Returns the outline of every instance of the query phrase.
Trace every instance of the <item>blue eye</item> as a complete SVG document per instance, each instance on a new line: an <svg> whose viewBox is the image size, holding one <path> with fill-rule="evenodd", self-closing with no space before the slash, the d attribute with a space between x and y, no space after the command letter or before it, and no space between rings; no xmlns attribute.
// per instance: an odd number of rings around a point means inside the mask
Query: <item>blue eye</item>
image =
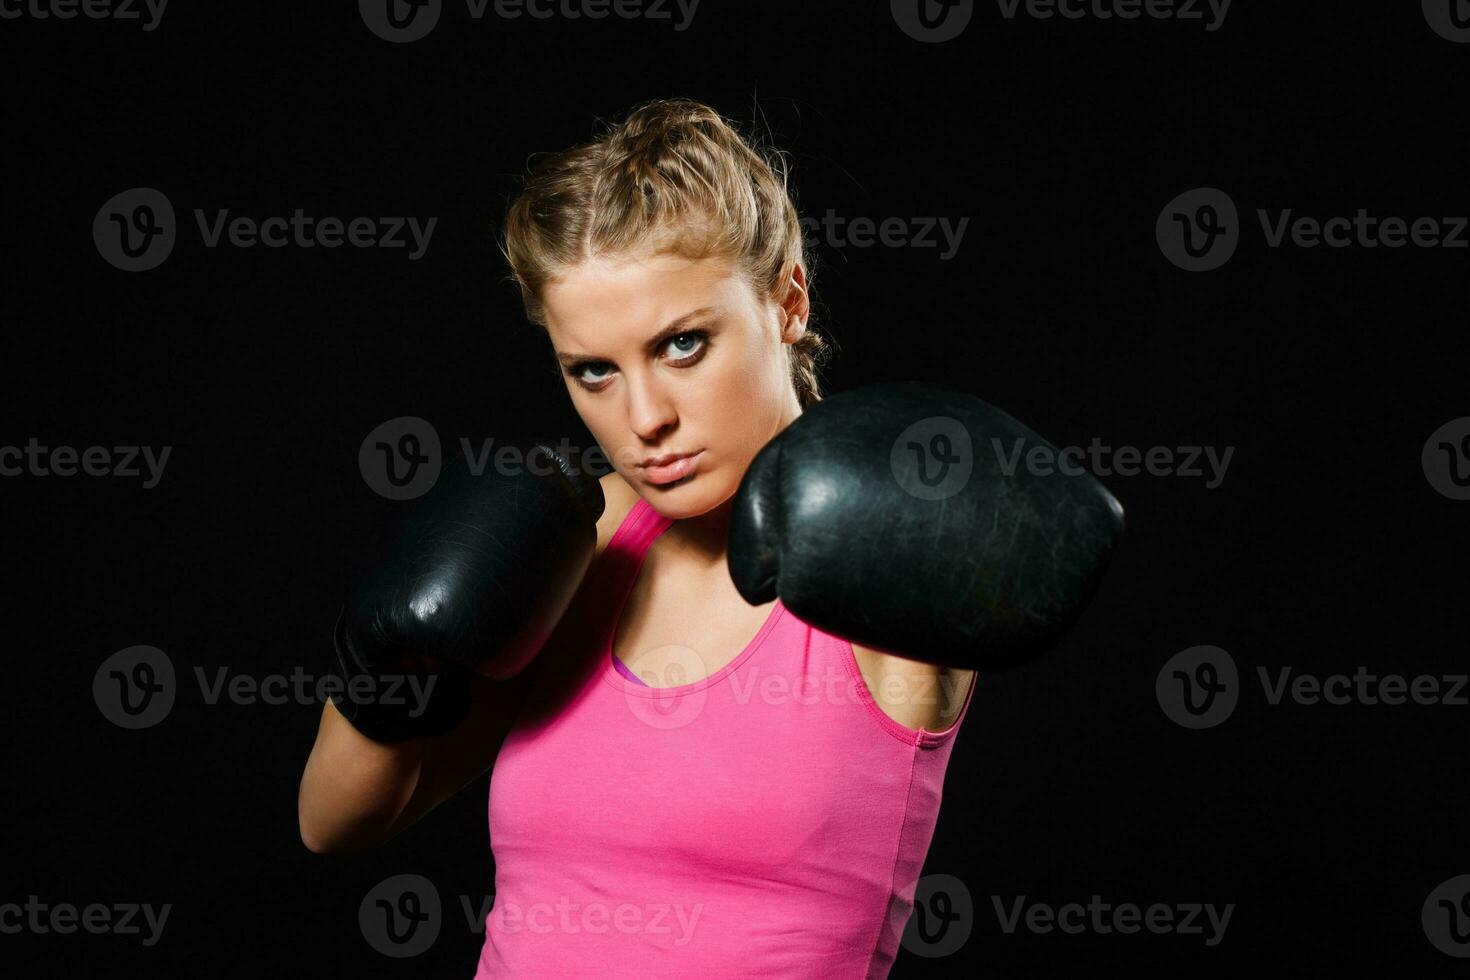
<svg viewBox="0 0 1470 980"><path fill-rule="evenodd" d="M675 359L679 361L685 360L702 350L707 335L697 331L682 333L670 338L669 343L673 348L680 350L681 356ZM685 341L690 345L688 349L680 349L678 345L681 340Z"/></svg>
<svg viewBox="0 0 1470 980"><path fill-rule="evenodd" d="M691 366L703 359L709 348L709 332L704 330L691 330L672 336L665 343L665 347L676 355L669 362L678 367ZM610 362L589 361L568 369L568 373L589 391L601 390L601 382L606 381L614 366Z"/></svg>

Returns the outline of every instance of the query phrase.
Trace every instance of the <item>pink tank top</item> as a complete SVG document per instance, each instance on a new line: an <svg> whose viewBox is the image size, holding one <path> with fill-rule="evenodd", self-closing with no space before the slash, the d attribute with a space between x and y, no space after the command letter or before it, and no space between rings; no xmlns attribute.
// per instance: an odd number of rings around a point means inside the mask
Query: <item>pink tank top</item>
<svg viewBox="0 0 1470 980"><path fill-rule="evenodd" d="M956 731L969 707L973 685L954 724L940 734L905 728L878 708L862 680L850 643L801 622L778 600L754 638L728 665L702 680L670 686L676 675L631 681L617 669L611 647L617 621L652 542L672 523L639 499L586 577L565 640L554 640L534 665L532 688L493 765L488 809L496 888L476 977L483 978L884 978L892 965L937 818L943 779Z"/></svg>

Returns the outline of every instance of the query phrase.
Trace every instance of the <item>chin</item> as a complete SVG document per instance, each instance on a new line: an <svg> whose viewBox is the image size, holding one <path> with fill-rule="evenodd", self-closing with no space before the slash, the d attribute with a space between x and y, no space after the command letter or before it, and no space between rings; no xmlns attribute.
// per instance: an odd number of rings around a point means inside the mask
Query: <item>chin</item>
<svg viewBox="0 0 1470 980"><path fill-rule="evenodd" d="M686 483L662 486L643 485L639 488L640 496L659 514L672 520L680 520L699 516L713 510L733 496L738 487L726 487L721 483L711 479L712 474L701 473Z"/></svg>

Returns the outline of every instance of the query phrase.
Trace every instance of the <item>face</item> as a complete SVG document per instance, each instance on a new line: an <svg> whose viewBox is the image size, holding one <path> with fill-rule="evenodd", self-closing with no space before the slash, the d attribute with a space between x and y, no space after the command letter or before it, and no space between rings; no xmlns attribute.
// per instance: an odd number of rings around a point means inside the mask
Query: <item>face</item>
<svg viewBox="0 0 1470 980"><path fill-rule="evenodd" d="M731 498L755 453L801 413L791 384L786 347L804 332L809 308L802 269L798 266L778 299L759 295L728 260L716 257L693 260L666 255L589 259L547 287L543 296L548 332L575 408L619 474L661 514L676 520L708 512Z"/></svg>

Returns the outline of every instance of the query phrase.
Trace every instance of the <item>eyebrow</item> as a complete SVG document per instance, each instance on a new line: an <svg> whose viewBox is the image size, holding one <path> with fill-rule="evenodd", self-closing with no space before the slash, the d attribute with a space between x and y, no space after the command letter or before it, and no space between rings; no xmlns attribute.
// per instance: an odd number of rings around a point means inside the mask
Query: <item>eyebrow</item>
<svg viewBox="0 0 1470 980"><path fill-rule="evenodd" d="M688 330L691 322L717 312L717 308L707 306L689 312L670 322L645 342L645 349L653 353L668 339ZM597 363L604 359L585 354L558 352L557 361L565 367L573 367L587 363Z"/></svg>

